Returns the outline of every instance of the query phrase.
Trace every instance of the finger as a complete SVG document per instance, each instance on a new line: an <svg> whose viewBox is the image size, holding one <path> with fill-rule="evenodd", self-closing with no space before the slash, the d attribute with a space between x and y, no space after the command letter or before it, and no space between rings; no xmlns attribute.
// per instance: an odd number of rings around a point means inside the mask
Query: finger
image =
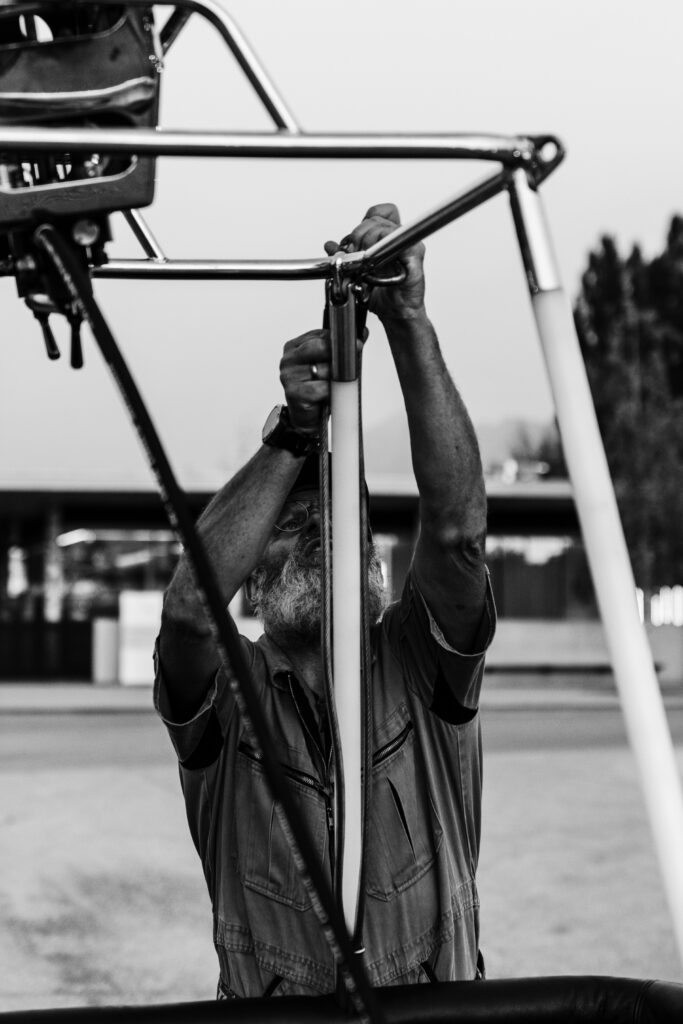
<svg viewBox="0 0 683 1024"><path fill-rule="evenodd" d="M299 408L310 408L326 404L330 397L330 386L329 381L310 381L296 381L282 382L286 397L288 406L295 406Z"/></svg>
<svg viewBox="0 0 683 1024"><path fill-rule="evenodd" d="M329 358L330 342L329 328L318 328L310 331L286 342L283 348L283 357L289 360L298 359L305 361L312 361L319 359Z"/></svg>
<svg viewBox="0 0 683 1024"><path fill-rule="evenodd" d="M330 362L331 358L329 332L322 332L325 336L299 339L285 347L280 363L280 376L283 383L293 381L305 382L319 380L325 381L330 379Z"/></svg>
<svg viewBox="0 0 683 1024"><path fill-rule="evenodd" d="M351 233L342 238L339 244L339 250L348 253L354 252L357 249L353 241Z"/></svg>
<svg viewBox="0 0 683 1024"><path fill-rule="evenodd" d="M394 226L400 226L400 215L398 209L394 203L384 203L375 205L369 208L365 215L364 220L370 219L376 217L384 218L392 222Z"/></svg>
<svg viewBox="0 0 683 1024"><path fill-rule="evenodd" d="M397 225L392 221L386 219L374 218L369 220L365 220L355 227L348 237L350 246L355 250L361 250L366 249L375 242L396 230Z"/></svg>
<svg viewBox="0 0 683 1024"><path fill-rule="evenodd" d="M324 242L324 249L327 255L330 256L334 255L341 248L340 244L332 240Z"/></svg>
<svg viewBox="0 0 683 1024"><path fill-rule="evenodd" d="M383 223L385 226L384 235L400 226L400 215L397 207L390 202L373 206L368 209L362 222L355 227L352 231L341 239L338 247L347 252L355 251L367 247L368 242L365 238L365 233L369 225L373 223Z"/></svg>
<svg viewBox="0 0 683 1024"><path fill-rule="evenodd" d="M281 377L285 377L288 383L305 383L325 381L329 381L331 377L331 364L328 362L318 362L302 363L298 362L284 365L281 368Z"/></svg>
<svg viewBox="0 0 683 1024"><path fill-rule="evenodd" d="M391 222L372 220L359 225L355 235L359 248L366 250L382 239L396 230L396 225ZM424 259L425 247L422 242L417 242L401 251L396 258L397 262L403 263L407 267L413 265L415 260L419 264Z"/></svg>
<svg viewBox="0 0 683 1024"><path fill-rule="evenodd" d="M331 364L328 362L314 362L307 365L305 368L308 374L308 379L315 381L329 381L331 377Z"/></svg>

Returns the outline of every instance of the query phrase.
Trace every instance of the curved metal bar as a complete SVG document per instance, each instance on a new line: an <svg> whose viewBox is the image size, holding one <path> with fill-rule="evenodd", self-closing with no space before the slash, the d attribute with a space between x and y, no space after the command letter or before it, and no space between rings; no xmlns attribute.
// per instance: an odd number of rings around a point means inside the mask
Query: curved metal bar
<svg viewBox="0 0 683 1024"><path fill-rule="evenodd" d="M337 273L350 278L364 277L364 272L369 272L368 280L372 283L375 269L395 258L401 251L463 215L507 188L509 184L509 172L500 172L463 193L458 194L422 216L397 229L366 250L354 253L346 253L342 250L329 257L306 260L253 260L231 261L209 260L112 260L102 266L92 268L93 276L135 279L163 279L225 280L229 279L262 280L323 279ZM11 272L10 267L0 270L0 275Z"/></svg>
<svg viewBox="0 0 683 1024"><path fill-rule="evenodd" d="M363 253L366 269L374 270L393 259L407 247L421 241L439 229L480 205L501 192L508 187L509 172L503 171L496 175L485 179L466 192L456 196L409 223L400 227L371 246Z"/></svg>
<svg viewBox="0 0 683 1024"><path fill-rule="evenodd" d="M183 0L172 5L192 10L203 15L220 33L277 127L287 132L296 133L300 131L299 125L252 48L234 20L220 5L212 0ZM132 0L137 6L145 6L148 0Z"/></svg>
<svg viewBox="0 0 683 1024"><path fill-rule="evenodd" d="M278 129L298 134L300 129L294 117L250 45L233 18L215 0L155 0L155 6L170 6L177 9L169 20L175 21L169 29L169 41L164 46L164 52L170 46L187 19L183 13L197 12L206 18L218 31L230 49ZM127 0L128 6L150 7L149 0ZM99 0L102 4L119 5L121 0ZM71 0L78 4L91 4L93 0Z"/></svg>
<svg viewBox="0 0 683 1024"><path fill-rule="evenodd" d="M171 14L163 27L160 31L160 41L163 53L166 54L173 44L191 16L192 11L184 9L177 5L175 9Z"/></svg>

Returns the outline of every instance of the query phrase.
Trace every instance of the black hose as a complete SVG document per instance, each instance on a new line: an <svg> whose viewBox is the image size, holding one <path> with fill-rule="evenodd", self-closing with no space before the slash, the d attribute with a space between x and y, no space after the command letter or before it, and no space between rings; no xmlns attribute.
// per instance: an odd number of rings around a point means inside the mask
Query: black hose
<svg viewBox="0 0 683 1024"><path fill-rule="evenodd" d="M34 231L34 243L64 285L90 327L121 394L155 475L169 521L178 534L192 568L198 592L205 605L221 658L231 668L230 681L241 716L261 753L263 766L284 831L325 936L336 958L355 1008L367 1020L382 1021L383 1017L363 967L357 960L343 918L338 909L311 842L305 822L291 796L287 782L273 753L274 745L269 741L268 730L242 651L238 631L227 610L213 570L153 423L134 380L93 295L89 277L78 250L51 224L43 224Z"/></svg>

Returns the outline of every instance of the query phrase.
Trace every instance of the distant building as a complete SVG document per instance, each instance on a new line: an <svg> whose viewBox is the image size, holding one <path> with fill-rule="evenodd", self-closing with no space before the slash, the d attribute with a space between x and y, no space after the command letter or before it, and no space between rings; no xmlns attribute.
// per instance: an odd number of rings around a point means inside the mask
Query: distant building
<svg viewBox="0 0 683 1024"><path fill-rule="evenodd" d="M151 647L162 593L172 574L181 547L167 524L160 498L151 492L61 491L0 491L0 679L37 679L114 681L121 673L124 646L139 644L129 682L151 679ZM487 557L500 619L499 635L488 659L492 669L573 667L605 670L608 660L569 483L565 480L504 482L501 478L487 481L489 511ZM417 530L417 493L413 476L369 477L372 523L390 593L396 596L405 578ZM662 625L673 626L682 597L675 588L655 605ZM245 629L257 629L239 597L231 608ZM207 493L193 493L187 497L197 516L211 496ZM679 671L677 651L666 657L672 671ZM683 630L679 630L680 674L683 679Z"/></svg>

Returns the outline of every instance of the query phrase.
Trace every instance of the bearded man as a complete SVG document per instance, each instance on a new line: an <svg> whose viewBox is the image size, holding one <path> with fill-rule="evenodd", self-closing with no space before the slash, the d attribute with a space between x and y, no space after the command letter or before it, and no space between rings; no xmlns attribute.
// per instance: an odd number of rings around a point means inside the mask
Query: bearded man
<svg viewBox="0 0 683 1024"><path fill-rule="evenodd" d="M384 325L406 406L414 471L420 495L420 533L400 600L385 609L377 554L369 566L372 618L373 773L367 856L364 926L365 966L374 985L476 979L483 972L479 948L479 903L475 879L479 851L481 810L481 745L478 706L485 651L493 635L495 616L484 558L486 503L479 451L471 421L445 365L424 305L423 245L417 245L399 257L406 276L400 286L373 290L369 307ZM215 946L220 966L219 997L328 993L335 989L335 966L277 817L258 756L244 730L187 563L182 557L166 595L156 658L155 704L175 744L191 833L200 856L212 902ZM287 405L268 417L259 451L213 499L197 524L227 604L243 585L262 619L265 633L255 644L242 637L243 648L277 754L324 868L331 878L332 771L320 644L320 545L316 447L321 411L329 403L330 338L327 330L312 330L286 344L279 369ZM396 206L375 205L342 243L348 251L365 249L400 224ZM340 246L330 241L325 250L332 255Z"/></svg>

